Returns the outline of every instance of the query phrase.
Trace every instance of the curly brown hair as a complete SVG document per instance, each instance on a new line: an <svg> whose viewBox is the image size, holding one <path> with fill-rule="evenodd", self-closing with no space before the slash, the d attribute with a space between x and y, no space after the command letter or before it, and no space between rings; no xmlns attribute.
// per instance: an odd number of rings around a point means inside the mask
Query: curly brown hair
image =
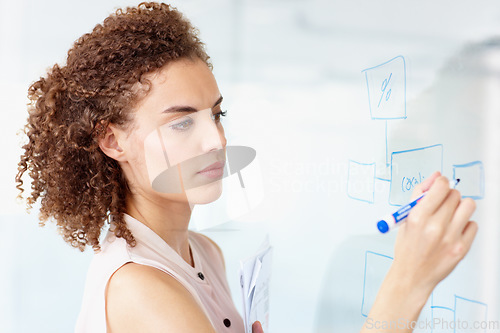
<svg viewBox="0 0 500 333"><path fill-rule="evenodd" d="M115 224L113 231L117 237L122 237L132 246L136 245L134 238L124 221L125 199L129 192L126 180L117 161L105 155L99 147L98 140L110 123L127 128L133 121L132 108L147 92L150 85L143 75L159 70L168 63L183 58L200 58L211 68L210 60L198 36L198 32L175 8L163 3L142 3L135 7L119 9L88 33L79 38L68 52L66 66L55 65L41 78L30 86L28 92L29 104L28 108L29 116L23 131L29 140L23 147L24 152L18 165L16 181L21 198L24 190L22 176L27 171L32 180L30 196L26 200L28 211L39 198L41 204L39 217L42 227L49 218L54 219L65 241L83 252L88 244L96 251L100 250L99 237L106 222ZM138 82L146 88L136 90Z"/></svg>

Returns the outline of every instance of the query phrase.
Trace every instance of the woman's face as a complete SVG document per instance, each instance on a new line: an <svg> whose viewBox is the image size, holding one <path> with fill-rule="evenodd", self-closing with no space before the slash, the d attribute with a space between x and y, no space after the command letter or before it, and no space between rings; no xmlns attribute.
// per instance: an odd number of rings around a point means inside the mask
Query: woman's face
<svg viewBox="0 0 500 333"><path fill-rule="evenodd" d="M127 157L121 164L132 193L163 199L178 201L188 201L189 205L209 203L219 198L222 190L222 174L224 170L226 140L220 117L222 97L212 72L204 62L198 59L194 60L182 59L169 64L156 73L145 76L151 83L151 90L135 107L134 120L130 131L120 138L122 148ZM218 169L208 172L199 172L218 162Z"/></svg>

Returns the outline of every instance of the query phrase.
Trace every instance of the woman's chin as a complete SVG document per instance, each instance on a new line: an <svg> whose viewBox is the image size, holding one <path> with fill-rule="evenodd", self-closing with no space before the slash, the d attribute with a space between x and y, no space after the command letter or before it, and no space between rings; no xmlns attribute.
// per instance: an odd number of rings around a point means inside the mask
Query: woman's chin
<svg viewBox="0 0 500 333"><path fill-rule="evenodd" d="M186 190L186 195L189 202L191 206L199 204L201 205L211 203L219 199L222 193L222 180L219 180L203 185L190 189Z"/></svg>

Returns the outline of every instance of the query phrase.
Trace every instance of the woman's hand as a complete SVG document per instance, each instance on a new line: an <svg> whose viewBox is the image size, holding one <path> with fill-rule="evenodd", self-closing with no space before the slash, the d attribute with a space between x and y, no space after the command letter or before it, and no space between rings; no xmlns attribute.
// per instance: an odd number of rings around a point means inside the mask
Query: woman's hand
<svg viewBox="0 0 500 333"><path fill-rule="evenodd" d="M264 333L263 330L261 323L258 321L257 321L253 323L252 328L252 333Z"/></svg>
<svg viewBox="0 0 500 333"><path fill-rule="evenodd" d="M361 333L373 332L373 323L378 323L389 328L377 329L377 333L386 332L413 332L411 326L395 328L384 324L395 322L402 322L410 323L417 320L422 309L435 286L449 274L469 250L477 231L477 224L469 220L475 209L475 202L470 199L461 200L461 194L456 190L450 189L448 180L437 172L416 188L413 194L414 200L427 190L426 194L412 210L404 223L400 226L396 239L394 261L380 288Z"/></svg>
<svg viewBox="0 0 500 333"><path fill-rule="evenodd" d="M448 180L437 172L416 188L413 194L413 200L426 191L428 192L411 211L405 223L399 228L395 246L395 254L392 271L398 272L401 278L409 279L414 287L430 293L438 283L446 277L456 266L469 250L478 228L476 223L469 220L475 209L475 203L471 198L462 200L459 191L450 188Z"/></svg>

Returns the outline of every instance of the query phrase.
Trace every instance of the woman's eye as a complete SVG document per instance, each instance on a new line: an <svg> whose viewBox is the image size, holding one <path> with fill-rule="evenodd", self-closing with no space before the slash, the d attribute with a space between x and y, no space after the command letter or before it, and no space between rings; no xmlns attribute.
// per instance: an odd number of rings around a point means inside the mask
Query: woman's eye
<svg viewBox="0 0 500 333"><path fill-rule="evenodd" d="M193 125L194 121L193 119L189 118L188 118L176 123L169 126L172 130L179 131L186 131ZM222 117L226 116L227 111L220 111L220 112L213 114L212 115L212 120L218 123L220 122L221 118Z"/></svg>
<svg viewBox="0 0 500 333"><path fill-rule="evenodd" d="M178 123L171 125L170 128L174 130L183 131L187 130L192 124L193 122L193 120L189 118L190 119L187 119Z"/></svg>
<svg viewBox="0 0 500 333"><path fill-rule="evenodd" d="M225 117L227 113L227 111L221 111L212 115L212 119L217 122L220 122L221 118L222 117L220 116Z"/></svg>

